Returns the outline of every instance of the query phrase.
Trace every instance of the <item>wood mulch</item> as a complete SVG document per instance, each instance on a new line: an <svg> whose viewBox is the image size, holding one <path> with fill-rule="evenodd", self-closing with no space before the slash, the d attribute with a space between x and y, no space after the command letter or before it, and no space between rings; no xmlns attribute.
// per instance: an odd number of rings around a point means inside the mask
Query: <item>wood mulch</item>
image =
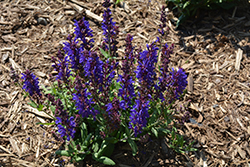
<svg viewBox="0 0 250 167"><path fill-rule="evenodd" d="M188 92L179 103L190 102L189 109L191 116L190 120L181 127L178 132L183 135L187 141L195 141L194 146L198 151L185 154L175 154L168 146L167 137L159 139L152 139L146 143L139 143L138 155L132 156L131 151L127 145L117 145L112 158L116 161L117 165L122 167L137 166L204 166L249 166L250 156L249 136L250 132L249 114L250 110L250 85L249 81L250 73L249 57L250 51L249 43L250 11L242 5L228 11L217 10L213 11L200 11L196 18L187 21L185 25L176 29L174 24L177 19L169 8L168 18L169 36L164 41L175 46L174 53L171 58L171 67L183 67L188 75ZM21 88L13 84L10 77L10 64L20 73L28 69L32 70L40 79L40 85L49 85L49 75L53 73L50 60L62 46L68 34L74 31L74 20L86 17L94 33L95 49L100 45L102 38L101 24L103 8L100 1L56 0L19 0L15 1L7 0L1 0L0 5L0 108L0 166L50 166L75 166L68 163L68 159L64 157L59 157L54 154L55 150L59 149L61 143L54 138L51 132L55 130L53 126L41 126L36 123L52 121L48 116L27 105L28 98L23 97ZM145 48L147 44L156 39L161 11L161 7L165 1L158 1L126 0L121 3L112 7L112 12L114 19L120 27L119 52L123 56L126 34L129 33L134 36L133 42L135 46ZM95 162L89 158L81 166L104 166Z"/></svg>

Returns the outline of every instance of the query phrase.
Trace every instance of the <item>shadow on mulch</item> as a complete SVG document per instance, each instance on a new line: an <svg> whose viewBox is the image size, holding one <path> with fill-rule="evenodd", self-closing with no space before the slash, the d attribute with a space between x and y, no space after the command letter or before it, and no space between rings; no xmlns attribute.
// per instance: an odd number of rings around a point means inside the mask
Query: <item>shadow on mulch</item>
<svg viewBox="0 0 250 167"><path fill-rule="evenodd" d="M150 139L148 142L144 143L140 142L136 142L138 147L138 152L136 156L132 156L132 151L128 143L118 143L115 145L115 149L111 157L115 162L117 167L156 167L160 166L164 167L166 166L173 167L177 167L194 166L192 162L188 160L187 156L182 154L178 154L170 148L167 145L166 139L162 138L160 139ZM91 164L93 167L98 166L105 166L107 165L100 164L93 160L91 156L89 156L82 162L77 164L76 166L78 167L82 167L87 166Z"/></svg>

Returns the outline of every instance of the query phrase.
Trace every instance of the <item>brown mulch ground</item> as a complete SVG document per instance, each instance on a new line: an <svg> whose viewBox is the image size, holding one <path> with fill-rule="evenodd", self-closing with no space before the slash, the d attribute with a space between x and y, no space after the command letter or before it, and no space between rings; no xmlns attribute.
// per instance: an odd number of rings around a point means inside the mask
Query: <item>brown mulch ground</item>
<svg viewBox="0 0 250 167"><path fill-rule="evenodd" d="M168 17L169 35L165 42L175 44L175 50L171 60L171 66L175 67L180 66L185 69L189 77L188 93L181 102L191 101L189 108L191 115L190 121L180 128L179 132L189 141L196 141L194 147L199 150L183 155L175 154L167 145L167 138L151 140L145 144L139 143L138 156L132 157L131 152L127 145L117 145L113 157L118 166L124 167L135 166L231 166L249 166L250 156L249 136L250 132L249 114L250 110L249 56L250 52L249 43L250 11L242 5L228 11L217 10L213 11L201 11L192 21L188 21L185 25L176 30L174 24L176 18L170 10ZM100 1L56 0L19 0L15 1L7 0L1 0L0 5L0 126L0 166L62 166L67 164L68 159L58 157L53 152L60 148L60 143L51 135L54 127L37 125L36 123L50 121L46 115L28 106L27 101L22 95L21 89L13 84L10 78L10 64L21 73L28 68L39 77L41 85L48 85L49 74L53 71L50 60L52 56L56 55L58 49L65 40L68 34L74 32L73 20L86 17L89 21L95 37L95 48L100 44L102 37L101 22L103 9ZM114 19L120 27L119 54L123 55L126 33L134 35L134 45L145 48L146 44L156 39L161 7L165 1L154 1L127 0L112 8ZM90 159L81 166L103 166ZM63 164L62 160L67 160Z"/></svg>

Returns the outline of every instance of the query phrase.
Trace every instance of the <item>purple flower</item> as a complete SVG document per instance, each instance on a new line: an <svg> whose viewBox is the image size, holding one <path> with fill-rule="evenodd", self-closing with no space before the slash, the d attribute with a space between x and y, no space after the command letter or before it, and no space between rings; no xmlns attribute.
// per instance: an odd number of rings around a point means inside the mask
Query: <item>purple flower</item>
<svg viewBox="0 0 250 167"><path fill-rule="evenodd" d="M89 51L93 46L94 40L92 39L87 39L87 37L93 37L92 31L93 32L89 27L89 22L84 18L78 21L75 20L75 24L74 25L76 26L74 34L76 35L75 40L79 39L82 41L81 48L82 46L83 50L85 50Z"/></svg>
<svg viewBox="0 0 250 167"><path fill-rule="evenodd" d="M121 114L120 113L122 109L124 104L121 102L115 97L114 98L111 102L106 105L106 111L107 111L105 115L104 113L104 118L105 118L108 129L110 133L111 133L116 130L119 129L121 122L120 118Z"/></svg>
<svg viewBox="0 0 250 167"><path fill-rule="evenodd" d="M135 100L136 104L134 105L132 110L131 111L130 121L129 124L129 128L133 130L135 134L135 137L142 132L144 126L145 128L147 124L147 118L149 117L148 110L150 106L148 99L146 102L146 98L144 98L140 96L139 99Z"/></svg>
<svg viewBox="0 0 250 167"><path fill-rule="evenodd" d="M69 142L70 140L70 138L74 138L74 135L76 131L75 129L77 125L76 124L76 120L73 116L69 117L69 116L66 110L65 110L63 105L60 99L59 99L54 103L56 104L56 108L55 113L56 120L55 122L58 128L58 132L63 139L66 135L66 138Z"/></svg>
<svg viewBox="0 0 250 167"><path fill-rule="evenodd" d="M54 64L52 65L58 73L57 77L56 78L57 80L61 80L65 83L67 84L69 82L68 79L70 75L70 71L71 72L68 66L68 56L64 56L61 52L61 50L59 50L57 55L58 63L55 57L52 57L52 61Z"/></svg>
<svg viewBox="0 0 250 167"><path fill-rule="evenodd" d="M28 70L25 71L27 72L22 73L22 77L21 77L24 81L23 89L27 92L28 92L30 96L33 96L35 94L39 96L41 96L41 93L38 85L39 83L38 78L32 73Z"/></svg>
<svg viewBox="0 0 250 167"><path fill-rule="evenodd" d="M125 38L126 42L125 56L123 60L122 61L122 65L121 69L123 73L122 75L119 75L117 82L120 82L121 87L118 91L118 96L122 97L122 98L126 103L126 108L129 108L129 106L131 103L132 98L136 96L135 93L133 83L134 83L133 78L134 63L135 55L133 54L133 50L132 41L133 37L129 34L128 33L126 40Z"/></svg>
<svg viewBox="0 0 250 167"><path fill-rule="evenodd" d="M180 69L179 67L178 71L175 71L173 67L172 70L170 73L169 80L170 82L168 84L168 90L171 90L175 98L178 99L183 92L187 85L187 76L181 67Z"/></svg>
<svg viewBox="0 0 250 167"><path fill-rule="evenodd" d="M86 117L86 118L90 116L90 115L94 117L95 119L95 117L98 113L95 109L90 106L94 103L92 99L93 98L88 98L92 95L91 94L85 87L81 82L80 78L77 76L75 80L75 85L76 93L73 94L73 99L76 103L76 108L79 112L79 113L83 118Z"/></svg>
<svg viewBox="0 0 250 167"><path fill-rule="evenodd" d="M105 0L103 4L103 5L105 8L103 16L103 24L102 22L103 35L105 36L103 46L104 44L104 49L105 51L109 51L111 56L114 57L116 56L117 48L117 44L118 44L117 40L119 32L118 27L119 26L115 26L115 22L111 21L114 19L112 18L111 17L111 10L109 8L111 5L109 0Z"/></svg>
<svg viewBox="0 0 250 167"><path fill-rule="evenodd" d="M133 82L132 77L127 74L122 75L124 76L120 75L119 76L119 80L118 78L117 82L121 82L121 87L118 91L118 96L123 98L121 99L123 99L125 103L126 101L125 105L125 108L129 108L129 107L132 102L132 98L136 96L135 94L134 85L133 87L134 80Z"/></svg>
<svg viewBox="0 0 250 167"><path fill-rule="evenodd" d="M63 49L64 49L65 52L70 58L71 67L76 70L80 69L80 70L84 71L82 69L82 64L83 66L85 62L84 51L87 51L87 54L93 46L94 39L88 39L88 37L93 37L92 31L89 27L89 22L84 19L77 21L75 19L75 23L74 25L76 26L75 31L75 38L73 38L70 34L67 38L69 42L65 42L64 45L65 45ZM80 38L81 42L80 46L78 46L79 41L78 41Z"/></svg>
<svg viewBox="0 0 250 167"><path fill-rule="evenodd" d="M160 20L162 24L160 24L160 29L158 29L159 32L163 37L165 33L164 29L166 26L166 22L167 22L165 10L166 8L167 7L163 6L162 5L161 16Z"/></svg>
<svg viewBox="0 0 250 167"><path fill-rule="evenodd" d="M99 75L96 74L96 76L93 75L92 78L95 78L93 82L92 81L94 79L91 79L92 84L94 87L94 89L98 90L97 94L98 93L102 92L103 93L102 96L104 96L108 97L109 95L109 89L112 81L115 76L115 69L117 68L118 62L113 61L115 60L110 61L108 60L105 62L101 62L101 63L98 67L100 72L99 73L98 71ZM97 76L101 79L100 80L97 78L96 77Z"/></svg>
<svg viewBox="0 0 250 167"><path fill-rule="evenodd" d="M70 34L67 38L67 40L70 42L64 42L64 46L63 48L65 52L70 58L71 67L76 70L79 69L80 69L81 65L79 62L80 61L80 57L81 49L78 48L77 44L78 42L74 39L73 38Z"/></svg>
<svg viewBox="0 0 250 167"><path fill-rule="evenodd" d="M173 49L174 45L172 44L170 48L166 43L162 48L161 53L162 51L160 70L160 75L159 80L157 85L155 85L156 93L156 98L158 98L159 97L163 102L165 99L163 95L163 94L166 90L167 86L171 79L168 74L169 73L169 69L170 55L171 54L173 53Z"/></svg>
<svg viewBox="0 0 250 167"><path fill-rule="evenodd" d="M141 87L149 90L154 85L154 81L156 76L155 67L155 63L157 62L158 54L157 56L157 51L159 48L154 45L154 41L151 45L147 45L147 49L140 53L140 57L139 59L137 68L135 72L136 74L136 76L142 86Z"/></svg>

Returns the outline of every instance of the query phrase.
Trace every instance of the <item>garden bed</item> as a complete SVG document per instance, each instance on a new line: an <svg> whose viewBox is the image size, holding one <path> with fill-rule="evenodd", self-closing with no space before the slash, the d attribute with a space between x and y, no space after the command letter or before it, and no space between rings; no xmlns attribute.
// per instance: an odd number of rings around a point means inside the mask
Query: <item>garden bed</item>
<svg viewBox="0 0 250 167"><path fill-rule="evenodd" d="M171 67L182 67L188 75L188 93L177 103L181 104L190 101L189 109L191 113L191 120L179 128L179 133L185 136L188 141L196 141L193 147L199 150L185 155L175 154L168 146L167 138L153 139L146 143L138 143L139 147L138 155L133 157L128 146L119 144L112 157L119 166L193 166L197 165L210 166L238 166L248 166L250 154L249 139L250 130L249 117L250 108L249 61L250 50L249 45L250 12L246 8L239 6L229 11L205 11L196 16L195 21L189 21L183 26L176 30L174 25L176 18L170 10L168 15L169 37L163 40L169 44L174 43L175 47L170 63ZM55 166L63 163L69 165L66 157L61 158L53 154L62 144L52 136L53 126L40 126L35 123L51 121L49 117L27 105L28 99L23 97L21 89L10 80L10 64L21 73L30 68L40 79L40 84L49 85L49 75L54 73L51 64L51 57L55 55L68 35L74 31L74 19L78 20L85 16L89 22L95 38L95 49L100 45L102 38L101 22L103 8L100 1L89 1L79 2L75 0L64 1L58 0L40 2L35 0L29 1L10 1L6 0L0 2L0 46L0 98L0 166ZM161 11L161 7L165 1L142 1L130 0L113 6L112 11L113 17L119 27L120 32L118 53L124 54L125 39L127 32L134 36L133 45L145 48L147 44L156 39ZM102 166L88 158L84 166Z"/></svg>

